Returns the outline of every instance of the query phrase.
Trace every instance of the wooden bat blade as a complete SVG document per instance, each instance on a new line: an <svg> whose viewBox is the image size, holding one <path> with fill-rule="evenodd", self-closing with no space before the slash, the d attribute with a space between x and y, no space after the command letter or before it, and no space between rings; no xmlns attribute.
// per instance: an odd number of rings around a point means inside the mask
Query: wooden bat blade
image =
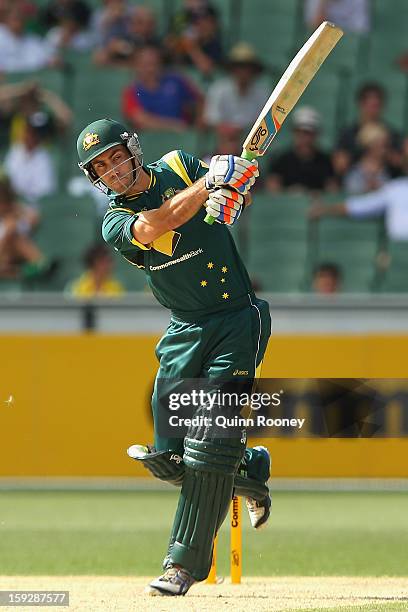
<svg viewBox="0 0 408 612"><path fill-rule="evenodd" d="M243 144L243 156L250 158L264 154L278 132L290 112L331 51L343 35L343 31L330 22L323 22L306 42L291 62L276 86Z"/></svg>

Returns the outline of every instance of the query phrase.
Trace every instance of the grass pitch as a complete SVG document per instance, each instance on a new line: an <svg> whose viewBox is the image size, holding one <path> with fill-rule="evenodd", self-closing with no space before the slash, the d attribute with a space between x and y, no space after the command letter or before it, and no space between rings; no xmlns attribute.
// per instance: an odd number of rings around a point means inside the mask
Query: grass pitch
<svg viewBox="0 0 408 612"><path fill-rule="evenodd" d="M408 610L408 493L398 493L278 492L273 495L273 510L269 528L258 533L251 529L244 508L243 559L243 581L241 585L230 585L228 578L219 585L196 584L184 599L152 598L143 594L143 589L151 577L159 575L177 500L177 492L125 492L121 491L91 492L13 492L1 491L0 496L0 589L70 590L70 610L87 611L152 611L203 612L221 609L225 611L294 612L305 610L312 612L398 612ZM218 557L218 575L227 577L229 573L228 529L225 525L219 538Z"/></svg>
<svg viewBox="0 0 408 612"><path fill-rule="evenodd" d="M14 575L156 575L160 570L177 501L177 492L113 492L3 492L0 497L0 574ZM273 496L273 506L270 524L264 531L256 532L250 528L244 507L243 534L243 574L249 576L285 576L292 575L315 576L408 576L408 493L336 493L276 492ZM228 528L224 525L220 538L218 561L219 575L228 575Z"/></svg>

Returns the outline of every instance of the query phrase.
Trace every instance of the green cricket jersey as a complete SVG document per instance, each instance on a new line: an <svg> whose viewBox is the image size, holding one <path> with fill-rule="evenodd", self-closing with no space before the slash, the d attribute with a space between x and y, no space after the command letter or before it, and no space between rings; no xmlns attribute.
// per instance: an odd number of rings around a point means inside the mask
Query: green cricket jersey
<svg viewBox="0 0 408 612"><path fill-rule="evenodd" d="M148 283L157 300L182 320L194 320L198 317L215 312L248 304L248 294L253 295L249 277L227 226L215 223L211 226L203 222L206 212L204 207L189 221L175 231L170 231L148 245L141 244L132 235L131 228L140 211L159 208L164 201L193 183L206 174L207 166L200 160L178 149L165 155L160 160L145 167L151 176L149 188L144 192L132 197L117 196L112 199L103 221L102 232L105 241L112 245L126 260L145 271Z"/></svg>

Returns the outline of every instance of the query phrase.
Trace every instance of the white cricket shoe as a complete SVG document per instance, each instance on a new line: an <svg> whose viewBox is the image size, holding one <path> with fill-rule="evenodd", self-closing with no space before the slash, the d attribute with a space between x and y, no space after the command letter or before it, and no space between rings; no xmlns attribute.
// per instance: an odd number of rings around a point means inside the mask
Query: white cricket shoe
<svg viewBox="0 0 408 612"><path fill-rule="evenodd" d="M187 593L189 589L196 581L186 569L178 566L172 566L167 569L164 574L153 580L150 583L145 589L146 593L152 596L183 596Z"/></svg>

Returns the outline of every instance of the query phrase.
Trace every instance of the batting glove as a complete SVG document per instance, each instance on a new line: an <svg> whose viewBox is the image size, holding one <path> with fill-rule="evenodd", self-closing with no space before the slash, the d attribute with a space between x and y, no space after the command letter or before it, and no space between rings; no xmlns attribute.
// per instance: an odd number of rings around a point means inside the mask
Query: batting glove
<svg viewBox="0 0 408 612"><path fill-rule="evenodd" d="M206 188L210 190L217 186L229 186L245 195L252 186L259 175L258 164L255 159L251 161L243 158L232 155L217 155L212 157L210 163L209 170L206 176Z"/></svg>
<svg viewBox="0 0 408 612"><path fill-rule="evenodd" d="M205 204L207 213L213 217L215 221L222 224L233 225L238 219L244 207L244 200L243 196L234 190L226 188L220 188L211 192Z"/></svg>

